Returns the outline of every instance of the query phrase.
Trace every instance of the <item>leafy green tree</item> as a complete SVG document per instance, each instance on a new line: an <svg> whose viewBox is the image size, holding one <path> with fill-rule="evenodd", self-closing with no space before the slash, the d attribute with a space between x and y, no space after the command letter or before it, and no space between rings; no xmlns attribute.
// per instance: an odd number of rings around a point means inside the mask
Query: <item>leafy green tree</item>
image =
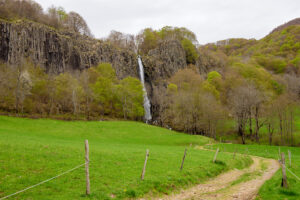
<svg viewBox="0 0 300 200"><path fill-rule="evenodd" d="M28 113L37 113L42 114L46 113L47 107L51 105L49 105L50 98L50 94L48 88L51 84L48 81L48 76L42 68L38 67L32 67L29 71L30 74L32 78L32 82L33 84L31 90L31 94L27 100L26 102L26 106L25 106Z"/></svg>
<svg viewBox="0 0 300 200"><path fill-rule="evenodd" d="M186 60L188 64L195 64L197 59L199 56L197 50L191 41L185 38L181 41L181 43L185 51L186 55Z"/></svg>
<svg viewBox="0 0 300 200"><path fill-rule="evenodd" d="M217 90L220 90L222 86L222 77L220 73L216 71L212 71L208 73L207 76L207 80L210 84L214 85Z"/></svg>
<svg viewBox="0 0 300 200"><path fill-rule="evenodd" d="M182 27L178 27L166 26L164 27L158 31L157 32L161 39L165 40L168 39L175 39L181 41L184 39L190 40L193 44L198 44L198 42L195 34L191 31L186 28Z"/></svg>
<svg viewBox="0 0 300 200"><path fill-rule="evenodd" d="M158 44L159 39L160 39L156 31L155 31L150 28L147 28L143 30L138 37L140 41L139 44L139 51L144 54L146 54L150 51L149 50L156 48Z"/></svg>
<svg viewBox="0 0 300 200"><path fill-rule="evenodd" d="M95 69L99 76L97 78L95 83L91 85L95 98L95 99L100 106L101 106L101 110L102 114L111 114L114 108L114 99L116 98L115 91L115 85L116 81L117 81L115 72L110 63L103 63L98 65Z"/></svg>
<svg viewBox="0 0 300 200"><path fill-rule="evenodd" d="M219 72L215 71L212 71L208 73L207 78L207 79L209 83L213 83L215 80L219 79L223 78L222 77Z"/></svg>
<svg viewBox="0 0 300 200"><path fill-rule="evenodd" d="M207 81L204 81L202 85L203 90L206 91L206 92L212 94L218 101L220 98L220 94L218 90L217 90L215 86Z"/></svg>
<svg viewBox="0 0 300 200"><path fill-rule="evenodd" d="M142 118L143 115L144 117L143 96L143 88L141 82L137 79L132 77L128 77L122 80L121 80L119 85L118 86L118 97L121 103L123 114L124 119L135 119Z"/></svg>
<svg viewBox="0 0 300 200"><path fill-rule="evenodd" d="M56 85L55 92L54 101L55 101L58 107L58 111L62 113L66 113L71 112L76 115L79 109L81 95L79 95L81 92L81 88L78 82L78 80L73 77L68 73L64 73L59 75L55 78L55 87Z"/></svg>

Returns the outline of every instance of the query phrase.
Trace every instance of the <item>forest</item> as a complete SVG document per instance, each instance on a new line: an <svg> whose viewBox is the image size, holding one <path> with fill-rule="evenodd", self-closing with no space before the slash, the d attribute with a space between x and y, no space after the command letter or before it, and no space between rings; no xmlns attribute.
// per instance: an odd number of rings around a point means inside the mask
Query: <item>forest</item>
<svg viewBox="0 0 300 200"><path fill-rule="evenodd" d="M194 33L186 28L166 26L158 30L147 28L143 29L136 35L132 35L114 31L101 41L117 48L135 52L143 57L147 57L151 51L164 41L176 40L180 43L185 53L186 68L179 70L170 77L163 80L165 87L159 88L159 118L155 119L156 123L161 126L191 134L198 134L212 137L216 139L223 138L236 141L244 144L249 142L296 146L300 146L298 123L300 92L300 23L295 23L275 30L262 39L228 39L209 44L200 45ZM73 119L96 120L119 119L143 121L144 112L143 103L143 88L138 78L129 76L123 79L118 79L111 63L101 63L88 69L66 72L58 74L47 73L42 66L35 65L30 59L24 58L20 64L2 63L0 67L0 109L2 114L15 114L21 116L58 118L59 119ZM0 18L10 21L21 20L28 20L43 24L59 31L68 31L77 33L92 38L92 34L84 19L75 12L66 12L62 7L51 7L45 13L40 5L34 1L2 0L0 4ZM201 65L209 67L205 72L198 69Z"/></svg>

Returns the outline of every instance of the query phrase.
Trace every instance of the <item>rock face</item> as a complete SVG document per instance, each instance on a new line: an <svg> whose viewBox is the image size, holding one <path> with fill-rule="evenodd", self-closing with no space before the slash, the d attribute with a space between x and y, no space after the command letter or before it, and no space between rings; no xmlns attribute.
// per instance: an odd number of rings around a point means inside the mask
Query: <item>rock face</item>
<svg viewBox="0 0 300 200"><path fill-rule="evenodd" d="M116 71L118 79L128 76L138 77L138 67L135 52L119 49L101 41L76 34L61 32L52 29L46 26L36 23L19 20L21 21L13 22L0 21L0 59L11 64L19 64L24 59L30 59L33 63L45 68L47 72L58 73L68 71L85 69L102 62L110 62Z"/></svg>
<svg viewBox="0 0 300 200"><path fill-rule="evenodd" d="M167 86L167 79L174 75L178 70L183 69L187 67L185 51L179 41L175 40L168 40L160 43L156 49L150 50L147 56L142 57L143 59L145 75L146 86L151 103L151 108L154 121L159 117L159 110L160 100L159 96L164 92Z"/></svg>
<svg viewBox="0 0 300 200"><path fill-rule="evenodd" d="M149 79L150 80L165 79L170 77L175 74L178 70L185 68L187 66L186 61L186 57L185 52L179 41L175 40L168 40L160 43L156 49L150 50L148 54L143 60L145 64L145 74Z"/></svg>
<svg viewBox="0 0 300 200"><path fill-rule="evenodd" d="M20 64L23 59L28 59L35 64L46 69L47 72L59 74L66 71L81 70L85 69L103 62L107 62L111 63L119 79L129 76L138 78L138 68L137 55L132 51L121 49L111 45L105 42L73 33L58 31L44 25L32 22L21 20L14 22L9 22L0 20L0 60L12 64ZM167 86L167 80L179 70L187 67L185 52L180 42L176 40L167 40L161 42L157 48L149 51L148 55L142 56L145 75L145 85L152 105L151 109L154 120L159 117L160 96L165 90ZM211 61L204 60L199 58L196 64L200 73L206 73L211 65Z"/></svg>

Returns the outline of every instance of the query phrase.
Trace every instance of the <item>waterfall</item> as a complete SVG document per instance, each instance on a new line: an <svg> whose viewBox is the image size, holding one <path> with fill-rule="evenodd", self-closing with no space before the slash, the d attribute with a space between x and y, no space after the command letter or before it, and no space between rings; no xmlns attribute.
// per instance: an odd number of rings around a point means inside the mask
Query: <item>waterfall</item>
<svg viewBox="0 0 300 200"><path fill-rule="evenodd" d="M144 116L146 123L152 119L151 113L150 109L151 105L147 95L147 92L145 86L144 74L144 70L141 58L142 57L138 56L138 60L139 70L140 78L143 88L144 95L143 93L144 101L144 106L145 114Z"/></svg>

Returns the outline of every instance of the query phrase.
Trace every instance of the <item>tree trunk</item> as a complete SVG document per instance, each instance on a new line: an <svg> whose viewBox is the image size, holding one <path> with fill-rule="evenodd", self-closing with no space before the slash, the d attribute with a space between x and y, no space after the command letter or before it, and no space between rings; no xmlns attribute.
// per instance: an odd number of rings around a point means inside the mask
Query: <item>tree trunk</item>
<svg viewBox="0 0 300 200"><path fill-rule="evenodd" d="M272 145L272 137L274 129L271 130L271 125L269 122L268 126L269 138L269 145Z"/></svg>
<svg viewBox="0 0 300 200"><path fill-rule="evenodd" d="M250 137L252 140L252 135L253 131L252 126L252 113L250 109L249 116L249 129Z"/></svg>
<svg viewBox="0 0 300 200"><path fill-rule="evenodd" d="M256 124L255 133L256 142L259 142L259 131L260 127L259 122L259 106L256 106L255 109L255 120Z"/></svg>
<svg viewBox="0 0 300 200"><path fill-rule="evenodd" d="M240 124L238 128L238 132L242 139L242 144L246 144L245 141L244 133L243 126Z"/></svg>
<svg viewBox="0 0 300 200"><path fill-rule="evenodd" d="M290 128L291 140L291 144L289 145L293 146L294 141L293 140L293 113L294 112L290 111Z"/></svg>
<svg viewBox="0 0 300 200"><path fill-rule="evenodd" d="M282 118L280 114L279 117L279 125L280 129L281 141L281 145L283 145L283 131Z"/></svg>

